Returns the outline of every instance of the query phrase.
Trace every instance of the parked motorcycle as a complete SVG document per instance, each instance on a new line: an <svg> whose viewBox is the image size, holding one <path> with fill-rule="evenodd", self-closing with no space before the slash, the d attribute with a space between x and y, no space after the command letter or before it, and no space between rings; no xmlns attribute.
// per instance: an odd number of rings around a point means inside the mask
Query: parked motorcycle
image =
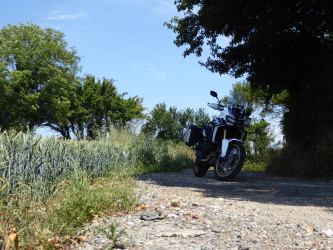
<svg viewBox="0 0 333 250"><path fill-rule="evenodd" d="M187 125L184 138L185 143L189 146L195 146L196 156L194 171L195 176L199 177L203 177L212 165L214 168L214 173L217 179L224 181L230 180L236 177L241 170L244 164L246 156L246 151L244 145L247 133L244 129L244 127L250 127L249 118L251 114L250 110L245 110L244 106L237 105L230 102L226 106L222 105L215 91L210 91L210 94L218 100L218 103L208 103L208 106L222 112L217 116L207 125L198 126L193 124Z"/></svg>

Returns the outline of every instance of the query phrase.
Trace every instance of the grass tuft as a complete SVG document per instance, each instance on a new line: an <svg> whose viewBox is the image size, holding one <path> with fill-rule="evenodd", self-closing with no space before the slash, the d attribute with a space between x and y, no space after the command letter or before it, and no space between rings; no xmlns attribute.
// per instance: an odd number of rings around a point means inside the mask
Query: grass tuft
<svg viewBox="0 0 333 250"><path fill-rule="evenodd" d="M94 217L98 215L109 214L115 212L126 212L132 209L136 203L136 198L133 191L133 180L124 178L111 178L113 179L103 178L97 179L93 185L90 185L90 179L86 172L82 171L77 173L77 175L72 182L69 187L59 194L56 198L56 204L51 207L51 210L46 219L52 230L58 235L68 235L72 236L77 233L77 229L82 227L87 223L91 222Z"/></svg>

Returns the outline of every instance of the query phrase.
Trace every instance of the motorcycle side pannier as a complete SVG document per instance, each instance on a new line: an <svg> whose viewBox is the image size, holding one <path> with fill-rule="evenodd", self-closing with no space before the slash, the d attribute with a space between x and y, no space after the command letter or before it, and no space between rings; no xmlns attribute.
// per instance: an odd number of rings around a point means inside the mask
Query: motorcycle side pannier
<svg viewBox="0 0 333 250"><path fill-rule="evenodd" d="M194 146L197 141L198 141L200 137L200 133L202 133L202 129L198 128L196 125L192 124L191 124L186 127L186 129L184 139L185 144L189 146Z"/></svg>

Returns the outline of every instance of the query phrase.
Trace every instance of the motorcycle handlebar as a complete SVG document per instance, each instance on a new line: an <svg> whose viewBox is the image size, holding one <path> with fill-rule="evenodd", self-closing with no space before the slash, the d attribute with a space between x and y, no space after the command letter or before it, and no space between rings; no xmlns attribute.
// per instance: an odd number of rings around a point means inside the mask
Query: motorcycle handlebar
<svg viewBox="0 0 333 250"><path fill-rule="evenodd" d="M207 105L212 108L218 110L224 109L225 106L221 104L215 103L208 103Z"/></svg>

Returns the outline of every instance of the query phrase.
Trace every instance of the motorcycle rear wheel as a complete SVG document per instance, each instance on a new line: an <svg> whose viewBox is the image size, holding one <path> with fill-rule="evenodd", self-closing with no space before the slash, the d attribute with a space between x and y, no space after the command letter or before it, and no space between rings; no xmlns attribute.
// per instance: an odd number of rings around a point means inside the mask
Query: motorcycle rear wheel
<svg viewBox="0 0 333 250"><path fill-rule="evenodd" d="M246 151L244 146L242 142L236 141L232 141L229 145L226 155L226 159L221 162L220 163L218 159L214 167L214 172L215 176L218 180L225 181L231 180L237 176L241 170L244 164L246 155Z"/></svg>
<svg viewBox="0 0 333 250"><path fill-rule="evenodd" d="M199 161L201 160L196 159L194 167L194 175L197 177L204 177L207 172L209 168L209 166L206 166L208 165Z"/></svg>

